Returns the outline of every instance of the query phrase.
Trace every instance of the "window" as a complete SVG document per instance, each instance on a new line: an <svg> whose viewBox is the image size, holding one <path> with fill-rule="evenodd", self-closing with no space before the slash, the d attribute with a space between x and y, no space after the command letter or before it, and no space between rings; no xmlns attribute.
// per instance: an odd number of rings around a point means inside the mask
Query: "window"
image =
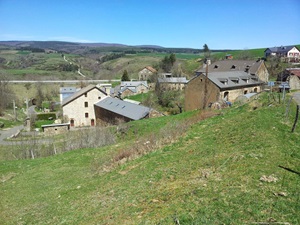
<svg viewBox="0 0 300 225"><path fill-rule="evenodd" d="M101 99L101 96L98 96L98 99Z"/></svg>
<svg viewBox="0 0 300 225"><path fill-rule="evenodd" d="M225 92L224 93L224 100L227 101L228 101L229 97L229 92L227 91Z"/></svg>
<svg viewBox="0 0 300 225"><path fill-rule="evenodd" d="M239 78L237 77L231 77L229 78L233 83L238 84L239 82Z"/></svg>
<svg viewBox="0 0 300 225"><path fill-rule="evenodd" d="M219 78L219 81L224 85L228 85L228 79L224 78Z"/></svg>
<svg viewBox="0 0 300 225"><path fill-rule="evenodd" d="M89 114L87 113L85 113L85 118L88 118L89 116Z"/></svg>
<svg viewBox="0 0 300 225"><path fill-rule="evenodd" d="M88 102L84 102L84 106L87 107L88 107Z"/></svg>
<svg viewBox="0 0 300 225"><path fill-rule="evenodd" d="M86 96L84 97L87 97L87 93L83 94Z"/></svg>

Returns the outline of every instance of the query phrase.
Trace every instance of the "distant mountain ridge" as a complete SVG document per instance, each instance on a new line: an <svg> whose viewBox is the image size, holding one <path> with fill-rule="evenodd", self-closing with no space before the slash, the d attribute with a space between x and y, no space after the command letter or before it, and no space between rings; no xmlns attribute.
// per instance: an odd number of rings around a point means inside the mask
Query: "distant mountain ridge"
<svg viewBox="0 0 300 225"><path fill-rule="evenodd" d="M132 46L123 44L115 43L84 43L76 42L56 41L21 41L13 40L11 41L0 41L0 45L4 45L12 47L23 47L44 48L61 48L73 46L82 47L124 47L143 48L163 48L165 47L154 45L142 45ZM56 49L54 50L58 50L60 49Z"/></svg>

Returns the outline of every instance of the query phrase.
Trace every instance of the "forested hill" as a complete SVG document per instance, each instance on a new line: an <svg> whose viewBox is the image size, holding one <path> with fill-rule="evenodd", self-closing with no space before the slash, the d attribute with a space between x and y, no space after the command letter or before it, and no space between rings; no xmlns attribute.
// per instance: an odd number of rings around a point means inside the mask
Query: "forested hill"
<svg viewBox="0 0 300 225"><path fill-rule="evenodd" d="M140 52L156 52L179 53L200 53L204 50L201 49L187 48L166 48L161 46L153 45L145 45L131 46L122 44L114 43L77 43L73 42L51 41L0 41L0 49L24 49L24 48L36 50L39 49L43 51L50 49L60 52L76 53L81 52L79 53L98 52L128 52L132 51L133 53ZM212 52L224 52L231 51L228 49L217 49L212 50Z"/></svg>

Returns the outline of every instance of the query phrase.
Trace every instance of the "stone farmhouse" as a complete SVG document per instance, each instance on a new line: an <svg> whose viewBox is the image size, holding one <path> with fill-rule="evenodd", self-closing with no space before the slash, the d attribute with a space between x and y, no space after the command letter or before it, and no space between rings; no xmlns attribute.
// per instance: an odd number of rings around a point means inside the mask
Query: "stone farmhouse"
<svg viewBox="0 0 300 225"><path fill-rule="evenodd" d="M90 126L96 126L96 120L94 108L94 104L98 102L108 95L102 90L94 85L90 85L83 88L76 92L72 95L62 101L63 117L67 117L70 123L71 127Z"/></svg>
<svg viewBox="0 0 300 225"><path fill-rule="evenodd" d="M93 126L107 124L116 124L120 122L127 122L133 120L137 120L145 118L163 116L159 112L147 107L130 102L121 100L117 98L109 97L105 91L99 87L95 85L90 85L83 88L67 98L64 99L62 105L63 112L63 116L68 119L66 124L70 124L70 127L76 127ZM44 128L44 129L52 133L67 128L64 126L59 127L57 126L48 126Z"/></svg>
<svg viewBox="0 0 300 225"><path fill-rule="evenodd" d="M127 97L128 96L137 94L146 93L149 91L149 87L148 86L147 81L122 81L120 86L119 93L118 93L121 98Z"/></svg>
<svg viewBox="0 0 300 225"><path fill-rule="evenodd" d="M287 82L289 84L290 90L299 90L300 88L300 68L287 68L277 77L277 81L280 82Z"/></svg>
<svg viewBox="0 0 300 225"><path fill-rule="evenodd" d="M189 111L197 109L202 109L209 106L211 103L220 102L218 103L229 102L234 102L237 97L250 93L256 93L262 91L264 85L268 80L269 75L263 60L256 61L246 60L222 60L214 63L208 66L208 76L206 76L206 68L196 71L196 76L189 81L185 89L185 110Z"/></svg>
<svg viewBox="0 0 300 225"><path fill-rule="evenodd" d="M164 74L161 74L159 78L157 80L157 87L164 91L173 90L183 90L188 82L189 81L185 78L187 77L173 77L172 74L168 73Z"/></svg>
<svg viewBox="0 0 300 225"><path fill-rule="evenodd" d="M154 69L154 68L150 66L147 66L141 70L138 74L139 80L145 80L143 81L149 80L149 79L152 75L157 73L156 69Z"/></svg>
<svg viewBox="0 0 300 225"><path fill-rule="evenodd" d="M283 46L279 47L276 47L268 48L264 51L265 55L265 57L273 56L275 57L279 57L283 60L281 61L290 62L299 62L300 60L300 50L295 46Z"/></svg>

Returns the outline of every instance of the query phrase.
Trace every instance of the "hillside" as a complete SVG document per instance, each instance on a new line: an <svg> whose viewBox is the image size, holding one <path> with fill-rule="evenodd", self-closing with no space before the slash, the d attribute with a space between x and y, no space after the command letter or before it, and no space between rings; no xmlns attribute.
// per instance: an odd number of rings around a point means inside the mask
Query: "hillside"
<svg viewBox="0 0 300 225"><path fill-rule="evenodd" d="M40 41L2 41L0 44L0 72L10 77L14 80L51 80L56 79L60 80L75 79L120 79L124 70L128 71L131 79L137 79L139 71L146 66L158 67L159 63L163 57L172 53L176 53L177 62L180 66L181 70L189 77L194 76L194 71L200 67L202 63L198 59L203 57L202 49L176 48L166 48L159 46L143 45L145 46L128 46L120 44L94 43L76 43L68 42L48 41L44 42ZM211 50L211 56L212 60L217 60L224 59L226 54L231 54L234 59L252 58L255 59L264 57L264 48L259 49L241 50ZM80 72L83 76L78 73L78 68ZM105 61L102 59L107 58Z"/></svg>
<svg viewBox="0 0 300 225"><path fill-rule="evenodd" d="M300 131L298 126L293 134L291 130L294 118L295 106L292 107L288 117L284 116L287 108L266 95L262 95L257 99L245 106L238 106L215 112L192 112L166 117L131 122L121 128L125 131L116 144L102 148L76 150L46 158L31 160L0 161L1 182L0 191L0 221L4 224L182 224L268 224L275 221L279 224L300 224L300 210L299 192L300 178L298 174L279 167L279 165L300 172L300 157L298 145L300 141Z"/></svg>

